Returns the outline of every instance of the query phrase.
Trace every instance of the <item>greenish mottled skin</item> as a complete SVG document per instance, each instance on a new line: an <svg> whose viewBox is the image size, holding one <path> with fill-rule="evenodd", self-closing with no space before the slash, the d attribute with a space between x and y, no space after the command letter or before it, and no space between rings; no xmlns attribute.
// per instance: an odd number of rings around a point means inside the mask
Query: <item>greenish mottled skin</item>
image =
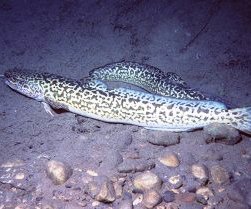
<svg viewBox="0 0 251 209"><path fill-rule="evenodd" d="M159 96L142 92L125 89L116 89L108 90L102 82L92 81L92 83L84 84L79 81L48 73L35 73L16 70L10 70L5 72L6 84L15 90L27 96L46 103L55 108L62 108L77 114L109 122L124 123L142 126L149 129L171 131L185 131L200 128L214 122L218 122L228 124L240 130L247 132L251 132L251 108L244 108L229 110L225 108L224 104L211 101L184 100Z"/></svg>
<svg viewBox="0 0 251 209"><path fill-rule="evenodd" d="M172 97L180 99L206 100L210 99L202 93L198 91L187 86L185 82L181 77L176 74L171 72L165 73L159 69L155 67L149 65L132 62L118 62L116 63L108 64L104 66L94 69L90 71L89 76L94 79L98 79L106 81L120 81L130 83L141 87L147 91L151 93L158 94L164 96Z"/></svg>

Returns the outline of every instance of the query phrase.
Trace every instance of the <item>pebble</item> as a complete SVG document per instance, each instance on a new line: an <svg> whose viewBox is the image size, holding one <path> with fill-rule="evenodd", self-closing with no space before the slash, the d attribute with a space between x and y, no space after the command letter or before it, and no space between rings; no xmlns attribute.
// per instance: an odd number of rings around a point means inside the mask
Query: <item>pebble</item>
<svg viewBox="0 0 251 209"><path fill-rule="evenodd" d="M54 207L48 204L43 204L41 209L54 209Z"/></svg>
<svg viewBox="0 0 251 209"><path fill-rule="evenodd" d="M23 203L19 204L17 206L16 205L14 209L25 209L29 207L27 203ZM4 206L0 205L1 207L1 209L4 208L10 208L8 206L6 207L2 207ZM12 208L13 208L13 207L12 206Z"/></svg>
<svg viewBox="0 0 251 209"><path fill-rule="evenodd" d="M157 175L150 171L145 171L147 172L142 173L135 177L134 181L133 179L133 184L135 188L143 191L146 190L152 189L156 189L157 191L161 188L162 184L162 181Z"/></svg>
<svg viewBox="0 0 251 209"><path fill-rule="evenodd" d="M91 176L98 176L98 173L96 171L92 170L87 170L86 173Z"/></svg>
<svg viewBox="0 0 251 209"><path fill-rule="evenodd" d="M241 202L245 201L245 199L243 195L242 195L240 190L237 188L230 188L232 189L228 189L227 195L229 198L230 199L234 201L235 202Z"/></svg>
<svg viewBox="0 0 251 209"><path fill-rule="evenodd" d="M194 164L191 166L191 170L194 177L200 180L207 181L209 177L209 172L207 167L203 164Z"/></svg>
<svg viewBox="0 0 251 209"><path fill-rule="evenodd" d="M113 186L111 182L107 181L105 182L101 185L101 188L98 194L95 198L97 201L108 203L115 201L116 197L116 194Z"/></svg>
<svg viewBox="0 0 251 209"><path fill-rule="evenodd" d="M46 169L47 175L52 181L55 185L60 185L64 183L70 178L73 173L73 171L71 167L66 163L58 161L52 160L51 160L47 163L47 167Z"/></svg>
<svg viewBox="0 0 251 209"><path fill-rule="evenodd" d="M116 198L121 198L123 193L123 188L121 184L122 183L116 182L113 183L113 184L116 196Z"/></svg>
<svg viewBox="0 0 251 209"><path fill-rule="evenodd" d="M223 143L229 145L233 145L240 141L241 140L241 136L238 130L228 125L224 124L217 123L213 123L204 127L203 129L206 135L206 142L209 143L214 142L218 142Z"/></svg>
<svg viewBox="0 0 251 209"><path fill-rule="evenodd" d="M242 151L241 149L241 154L242 158L249 160L251 159L251 151L246 151L248 150L244 149Z"/></svg>
<svg viewBox="0 0 251 209"><path fill-rule="evenodd" d="M196 202L189 204L185 203L179 206L179 209L205 209L205 206ZM215 208L209 208L212 209L217 209Z"/></svg>
<svg viewBox="0 0 251 209"><path fill-rule="evenodd" d="M167 132L163 131L153 131L142 129L141 133L142 137L143 137L150 143L155 145L164 146L169 146L174 145L180 143L180 135L176 133Z"/></svg>
<svg viewBox="0 0 251 209"><path fill-rule="evenodd" d="M216 207L224 202L224 197L217 195L217 191L216 194L216 196L210 197L211 198L207 200L209 201L207 201L209 206L212 206L212 209L216 209L214 208Z"/></svg>
<svg viewBox="0 0 251 209"><path fill-rule="evenodd" d="M249 206L251 207L251 191L250 191L246 194L247 196L246 197L246 201Z"/></svg>
<svg viewBox="0 0 251 209"><path fill-rule="evenodd" d="M243 203L245 202L251 206L251 190L250 192L251 184L251 179L249 178L243 178L239 180L230 185L227 190L227 195L229 198L230 199L234 201L234 202L238 202Z"/></svg>
<svg viewBox="0 0 251 209"><path fill-rule="evenodd" d="M93 203L92 201L92 206L95 207L99 206L100 204L100 202L98 201L94 201Z"/></svg>
<svg viewBox="0 0 251 209"><path fill-rule="evenodd" d="M157 206L154 208L159 209L166 209L166 206L163 204Z"/></svg>
<svg viewBox="0 0 251 209"><path fill-rule="evenodd" d="M163 199L166 203L173 202L175 199L175 193L171 191L168 191L168 190L164 192L163 195Z"/></svg>
<svg viewBox="0 0 251 209"><path fill-rule="evenodd" d="M195 193L197 188L202 187L200 186L204 185L204 182L202 183L192 175L189 175L187 171L187 175L183 175L182 177L184 182L185 182L182 187L181 190L182 192L186 192Z"/></svg>
<svg viewBox="0 0 251 209"><path fill-rule="evenodd" d="M124 153L123 157L126 159L140 159L140 155L138 150L128 150L128 151Z"/></svg>
<svg viewBox="0 0 251 209"><path fill-rule="evenodd" d="M213 191L212 193L212 189L211 191L208 187L201 187L196 190L196 194L199 195L203 196L205 200L208 200L210 196L211 197L214 196Z"/></svg>
<svg viewBox="0 0 251 209"><path fill-rule="evenodd" d="M148 161L144 159L127 159L122 162L122 163L118 165L117 170L118 168L118 172L123 173L129 173L142 172L148 170L149 170L155 167L155 163L152 161Z"/></svg>
<svg viewBox="0 0 251 209"><path fill-rule="evenodd" d="M211 174L213 181L217 184L221 184L219 185L223 184L228 183L230 182L230 178L229 174L226 170L226 169L218 165L215 165L211 167Z"/></svg>
<svg viewBox="0 0 251 209"><path fill-rule="evenodd" d="M160 194L156 191L152 189L150 190L148 190L144 193L143 198L143 205L147 208L153 208L160 203L162 199Z"/></svg>
<svg viewBox="0 0 251 209"><path fill-rule="evenodd" d="M230 209L250 209L250 208L247 204L238 202L235 202L230 200L229 202L228 200L228 202L225 207L225 208Z"/></svg>
<svg viewBox="0 0 251 209"><path fill-rule="evenodd" d="M161 204L156 207L156 209L179 209L179 208L178 204L174 203L163 203L165 204Z"/></svg>
<svg viewBox="0 0 251 209"><path fill-rule="evenodd" d="M197 202L203 204L203 205L207 205L207 200L203 197L205 196L199 195L197 195L196 198Z"/></svg>
<svg viewBox="0 0 251 209"><path fill-rule="evenodd" d="M183 157L182 161L184 164L185 165L191 166L192 165L196 162L198 161L196 160L198 156L198 152L196 155L194 152L194 154L190 152L187 152L185 156L186 157Z"/></svg>
<svg viewBox="0 0 251 209"><path fill-rule="evenodd" d="M177 155L174 153L164 153L163 155L158 158L158 159L160 162L168 167L174 168L179 166L180 162Z"/></svg>
<svg viewBox="0 0 251 209"><path fill-rule="evenodd" d="M106 155L102 158L102 162L99 167L99 169L104 171L104 170L108 172L112 170L117 167L117 166L123 162L123 158L119 152L119 151L111 149L112 150L106 150Z"/></svg>
<svg viewBox="0 0 251 209"><path fill-rule="evenodd" d="M100 202L109 203L113 202L116 198L116 194L112 183L109 179L108 177L104 176L97 176L99 177L95 177L93 181L88 183L88 193L89 193L91 197Z"/></svg>
<svg viewBox="0 0 251 209"><path fill-rule="evenodd" d="M119 206L118 208L121 209L133 209L133 206L132 197L131 193L125 192L124 191L124 195L122 200L120 201Z"/></svg>
<svg viewBox="0 0 251 209"><path fill-rule="evenodd" d="M107 133L104 137L107 141L108 142L117 142L112 144L111 143L111 147L115 148L115 150L119 150L124 149L129 146L132 142L132 134L128 131L125 129L118 132L113 129L112 129L108 135ZM122 136L124 137L121 137Z"/></svg>
<svg viewBox="0 0 251 209"><path fill-rule="evenodd" d="M174 198L178 201L185 203L193 203L196 199L196 194L194 193L186 193L188 192L184 193L176 194L176 198Z"/></svg>
<svg viewBox="0 0 251 209"><path fill-rule="evenodd" d="M23 173L18 173L15 175L15 179L18 180L23 180L25 178L25 174Z"/></svg>
<svg viewBox="0 0 251 209"><path fill-rule="evenodd" d="M133 202L133 206L136 206L140 204L143 200L143 194L138 194L134 200Z"/></svg>
<svg viewBox="0 0 251 209"><path fill-rule="evenodd" d="M0 165L1 168L11 168L23 166L25 165L24 161L19 159L15 159L15 160L8 161Z"/></svg>
<svg viewBox="0 0 251 209"><path fill-rule="evenodd" d="M121 209L133 209L133 205L132 200L128 199L124 200L123 199L120 203L118 208Z"/></svg>
<svg viewBox="0 0 251 209"><path fill-rule="evenodd" d="M207 160L214 161L219 161L223 160L223 155L216 151L211 149L207 150L204 154L203 152L203 155L201 155L201 159L205 161L209 161Z"/></svg>
<svg viewBox="0 0 251 209"><path fill-rule="evenodd" d="M183 180L181 176L179 175L175 175L177 176L171 176L168 180L168 182L172 185L170 185L172 189L176 189L180 188L183 184Z"/></svg>

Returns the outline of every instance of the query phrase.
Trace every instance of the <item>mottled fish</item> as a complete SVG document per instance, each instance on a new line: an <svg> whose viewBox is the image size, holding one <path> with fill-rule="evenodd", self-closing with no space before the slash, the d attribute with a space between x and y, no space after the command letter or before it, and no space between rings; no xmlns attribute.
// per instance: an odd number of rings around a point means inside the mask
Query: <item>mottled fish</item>
<svg viewBox="0 0 251 209"><path fill-rule="evenodd" d="M178 75L176 73L170 72L165 73L159 69L150 65L126 61L122 61L124 62L119 62L108 64L104 66L100 67L94 69L89 72L89 78L97 79L105 81L120 81L125 82L136 85L142 88L151 93L181 99L206 100L210 98L203 93L197 90L190 88L182 78Z"/></svg>
<svg viewBox="0 0 251 209"><path fill-rule="evenodd" d="M14 70L9 70L5 72L6 84L13 89L20 93L44 103L46 107L50 106L54 108L62 108L71 112L81 115L108 122L132 124L144 127L148 129L171 131L187 131L203 127L211 123L215 122L227 124L239 130L247 133L251 133L251 107L232 109L226 109L224 104L218 102L201 100L202 101L192 100L188 100L165 97L147 93L122 88L109 90L102 82L93 80L91 83L84 84L77 80L67 78L57 75L46 73L37 73Z"/></svg>

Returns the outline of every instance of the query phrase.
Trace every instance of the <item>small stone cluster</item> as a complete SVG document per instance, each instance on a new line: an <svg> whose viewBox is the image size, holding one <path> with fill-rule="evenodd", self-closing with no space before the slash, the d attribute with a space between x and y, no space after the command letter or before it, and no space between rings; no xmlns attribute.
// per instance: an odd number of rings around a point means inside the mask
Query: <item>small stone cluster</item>
<svg viewBox="0 0 251 209"><path fill-rule="evenodd" d="M251 184L251 175L244 177L243 171L233 170L223 163L225 156L221 155L221 150L217 153L211 149L201 152L192 149L191 153L184 149L184 145L180 148L180 143L192 143L192 146L202 147L204 149L211 145L230 148L241 140L241 135L230 128L223 126L220 132L218 124L205 127L205 131L181 134L164 132L130 129L131 134L124 134L120 139L121 131L117 131L120 148L103 154L98 158L99 168L81 168L63 160L51 159L47 156L42 156L42 173L40 163L40 170L33 187L25 183L35 181L29 173L34 172L34 165L28 165L22 160L11 161L1 165L1 170L5 172L1 177L1 185L4 189L5 196L0 194L0 200L5 200L5 206L12 206L8 199L22 196L28 198L27 194L32 194L30 200L17 199L17 205L15 209L27 208L32 205L37 208L50 209L62 208L66 206L70 208L84 208L135 209L147 208L166 209L181 209L186 208L211 209L216 208L221 204L230 204L237 208L245 209L251 206L250 192ZM249 152L245 151L241 155L242 159L249 162L251 157ZM91 155L95 160L99 155L93 149ZM104 135L105 140L115 139L108 135ZM192 135L202 141L191 140ZM109 130L105 133L111 133L116 138L113 132ZM46 193L48 188L48 196Z"/></svg>

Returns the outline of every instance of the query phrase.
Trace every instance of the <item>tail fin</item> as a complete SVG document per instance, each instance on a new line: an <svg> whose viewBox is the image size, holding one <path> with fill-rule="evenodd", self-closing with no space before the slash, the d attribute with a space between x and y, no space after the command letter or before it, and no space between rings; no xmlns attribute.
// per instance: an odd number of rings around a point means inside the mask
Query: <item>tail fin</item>
<svg viewBox="0 0 251 209"><path fill-rule="evenodd" d="M246 107L244 108L238 108L229 110L231 115L232 115L234 119L230 124L237 129L241 131L251 135L251 107Z"/></svg>

